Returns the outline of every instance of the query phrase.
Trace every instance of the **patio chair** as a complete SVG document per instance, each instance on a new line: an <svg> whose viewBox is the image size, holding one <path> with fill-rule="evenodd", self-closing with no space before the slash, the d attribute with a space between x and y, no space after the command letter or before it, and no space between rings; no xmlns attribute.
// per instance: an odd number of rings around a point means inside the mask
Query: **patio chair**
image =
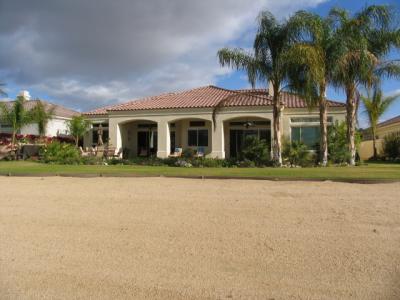
<svg viewBox="0 0 400 300"><path fill-rule="evenodd" d="M116 147L108 147L106 150L104 155L106 159L108 159L115 156Z"/></svg>
<svg viewBox="0 0 400 300"><path fill-rule="evenodd" d="M142 157L146 157L148 156L148 152L146 148L141 148L139 152L139 155L137 156Z"/></svg>
<svg viewBox="0 0 400 300"><path fill-rule="evenodd" d="M170 157L181 157L182 155L183 149L181 148L175 148L174 152L173 153L168 156Z"/></svg>
<svg viewBox="0 0 400 300"><path fill-rule="evenodd" d="M117 153L114 153L113 158L116 158L121 159L122 158L123 150L124 149L120 148L119 149Z"/></svg>
<svg viewBox="0 0 400 300"><path fill-rule="evenodd" d="M11 148L7 145L4 145L0 146L0 160L5 158L9 156L11 153Z"/></svg>
<svg viewBox="0 0 400 300"><path fill-rule="evenodd" d="M88 147L86 151L90 154L89 155L94 157L95 156L96 156L97 149L94 147L90 147L89 149Z"/></svg>
<svg viewBox="0 0 400 300"><path fill-rule="evenodd" d="M80 145L79 150L82 157L87 157L91 154L87 151L84 151L82 147Z"/></svg>
<svg viewBox="0 0 400 300"><path fill-rule="evenodd" d="M197 151L195 155L195 157L204 157L205 155L205 148L203 147L199 147L198 146Z"/></svg>

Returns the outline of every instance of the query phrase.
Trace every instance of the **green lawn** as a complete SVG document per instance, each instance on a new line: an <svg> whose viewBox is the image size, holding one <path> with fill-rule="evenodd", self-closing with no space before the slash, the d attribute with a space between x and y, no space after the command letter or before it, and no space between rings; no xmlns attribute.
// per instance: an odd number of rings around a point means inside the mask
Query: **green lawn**
<svg viewBox="0 0 400 300"><path fill-rule="evenodd" d="M161 166L124 166L120 165L104 166L92 165L94 166L78 165L51 165L25 161L12 161L8 162L0 162L0 175L74 175L91 175L140 176L188 176L199 177L203 176L208 177L250 177L280 179L293 179L360 180L400 180L400 164L385 164L377 163L354 167L301 168L185 168Z"/></svg>

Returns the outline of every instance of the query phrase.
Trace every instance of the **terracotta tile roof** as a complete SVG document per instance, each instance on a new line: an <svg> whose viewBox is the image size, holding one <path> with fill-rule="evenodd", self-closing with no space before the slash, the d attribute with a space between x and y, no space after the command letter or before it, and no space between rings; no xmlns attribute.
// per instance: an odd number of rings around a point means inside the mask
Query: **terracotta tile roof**
<svg viewBox="0 0 400 300"><path fill-rule="evenodd" d="M272 98L265 89L230 90L212 86L207 86L181 92L164 94L131 101L124 103L97 109L84 113L86 115L100 115L107 114L108 111L133 111L140 110L163 109L202 108L210 108L218 106L230 107L245 106L268 106L272 105ZM286 107L291 108L305 108L306 105L303 99L293 93L281 92L282 100ZM344 103L329 101L330 107L344 107Z"/></svg>
<svg viewBox="0 0 400 300"><path fill-rule="evenodd" d="M393 118L387 120L378 124L377 126L380 127L394 124L398 123L400 126L400 115L398 116L397 116Z"/></svg>
<svg viewBox="0 0 400 300"><path fill-rule="evenodd" d="M30 110L34 108L37 104L38 102L42 102L44 105L47 111L49 111L53 108L53 115L57 117L70 118L73 116L81 114L79 112L69 109L63 106L51 103L43 100L37 100L39 99L35 100L28 100L24 102L24 106L26 110ZM8 102L3 102L9 107L11 107L15 101L6 101Z"/></svg>

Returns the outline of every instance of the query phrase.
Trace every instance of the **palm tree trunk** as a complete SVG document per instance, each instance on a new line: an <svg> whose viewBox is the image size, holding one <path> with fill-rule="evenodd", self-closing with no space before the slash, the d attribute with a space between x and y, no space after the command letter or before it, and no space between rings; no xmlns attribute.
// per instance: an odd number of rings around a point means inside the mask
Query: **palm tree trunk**
<svg viewBox="0 0 400 300"><path fill-rule="evenodd" d="M319 107L320 119L320 162L323 167L327 166L328 160L328 147L327 134L328 136L327 129L327 102L325 98L325 92L323 91L320 95Z"/></svg>
<svg viewBox="0 0 400 300"><path fill-rule="evenodd" d="M373 159L375 159L376 160L378 155L377 151L376 140L376 130L374 126L372 126L371 129L372 133L373 145Z"/></svg>
<svg viewBox="0 0 400 300"><path fill-rule="evenodd" d="M356 115L357 105L355 97L355 88L353 85L346 88L346 108L347 114L346 118L347 126L347 137L348 149L350 154L349 163L351 166L355 166L356 150L355 141L356 119Z"/></svg>
<svg viewBox="0 0 400 300"><path fill-rule="evenodd" d="M76 148L78 148L79 142L79 138L77 135L75 138L75 142Z"/></svg>
<svg viewBox="0 0 400 300"><path fill-rule="evenodd" d="M16 140L16 134L15 130L13 130L12 135L12 139L11 144L12 148L14 148Z"/></svg>
<svg viewBox="0 0 400 300"><path fill-rule="evenodd" d="M12 150L14 154L14 160L17 160L17 150L15 145L16 143L16 132L17 131L13 130L12 135L12 139L11 144Z"/></svg>
<svg viewBox="0 0 400 300"><path fill-rule="evenodd" d="M273 128L274 132L273 149L273 160L276 166L281 166L282 164L281 145L281 111L282 109L279 100L279 88L275 89L274 87L273 106Z"/></svg>

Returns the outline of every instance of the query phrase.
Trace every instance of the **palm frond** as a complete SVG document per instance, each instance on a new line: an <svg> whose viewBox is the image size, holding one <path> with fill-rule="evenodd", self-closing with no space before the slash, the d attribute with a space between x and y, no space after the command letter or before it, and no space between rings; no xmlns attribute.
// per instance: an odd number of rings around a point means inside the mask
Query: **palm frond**
<svg viewBox="0 0 400 300"><path fill-rule="evenodd" d="M247 72L248 78L250 83L255 86L259 74L259 70L261 63L257 61L255 57L250 53L246 53L243 49L237 48L231 49L227 48L223 48L217 52L219 60L221 66L226 66L234 68L238 70L243 70Z"/></svg>
<svg viewBox="0 0 400 300"><path fill-rule="evenodd" d="M375 75L379 78L400 78L400 60L389 60L391 61L386 61L380 62L377 66L374 71Z"/></svg>

